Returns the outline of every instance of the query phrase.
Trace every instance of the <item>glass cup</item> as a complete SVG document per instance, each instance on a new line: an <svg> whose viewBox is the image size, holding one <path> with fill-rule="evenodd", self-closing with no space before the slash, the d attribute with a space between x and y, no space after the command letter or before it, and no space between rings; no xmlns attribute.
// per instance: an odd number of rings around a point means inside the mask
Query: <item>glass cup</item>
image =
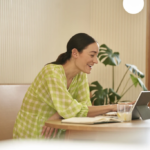
<svg viewBox="0 0 150 150"><path fill-rule="evenodd" d="M132 107L134 106L126 103L120 103L118 104L117 105L117 113L118 119L119 119L124 122L128 122L132 120Z"/></svg>

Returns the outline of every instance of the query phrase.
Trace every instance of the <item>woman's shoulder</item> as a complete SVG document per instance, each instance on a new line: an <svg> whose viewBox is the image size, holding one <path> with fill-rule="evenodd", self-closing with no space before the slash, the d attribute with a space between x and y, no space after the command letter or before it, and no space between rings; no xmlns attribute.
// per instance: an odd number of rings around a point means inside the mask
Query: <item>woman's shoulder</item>
<svg viewBox="0 0 150 150"><path fill-rule="evenodd" d="M35 86L37 86L49 78L56 78L62 80L64 79L64 75L61 68L61 65L47 64L49 65L45 65L38 74L35 78L32 84Z"/></svg>
<svg viewBox="0 0 150 150"><path fill-rule="evenodd" d="M42 70L43 74L46 76L53 76L57 77L63 75L64 73L62 67L62 65L51 64L47 64L49 65L44 66Z"/></svg>
<svg viewBox="0 0 150 150"><path fill-rule="evenodd" d="M48 64L43 67L43 68L47 70L57 70L62 68L62 65L52 64Z"/></svg>

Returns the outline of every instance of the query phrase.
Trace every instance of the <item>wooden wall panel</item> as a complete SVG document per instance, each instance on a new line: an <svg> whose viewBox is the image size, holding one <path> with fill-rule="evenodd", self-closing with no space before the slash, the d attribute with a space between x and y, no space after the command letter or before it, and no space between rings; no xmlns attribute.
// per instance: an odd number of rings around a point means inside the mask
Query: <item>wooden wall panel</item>
<svg viewBox="0 0 150 150"><path fill-rule="evenodd" d="M150 1L148 0L147 1L147 26L146 31L147 29L146 36L146 84L149 91L150 89Z"/></svg>

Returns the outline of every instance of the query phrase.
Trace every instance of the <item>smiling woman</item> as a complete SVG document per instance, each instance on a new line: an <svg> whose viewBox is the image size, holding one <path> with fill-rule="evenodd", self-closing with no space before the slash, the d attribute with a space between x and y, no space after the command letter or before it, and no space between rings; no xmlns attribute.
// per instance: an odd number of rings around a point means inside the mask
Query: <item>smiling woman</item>
<svg viewBox="0 0 150 150"><path fill-rule="evenodd" d="M78 72L82 72L81 71L85 73L89 74L92 68L92 66L95 66L93 65L98 63L97 56L99 49L98 50L98 45L97 43L93 43L89 45L81 52L83 53L79 53L77 49L75 47L72 51L74 57L70 58L74 60L70 60L70 61L74 61L74 63L76 67L78 70ZM67 63L66 64L67 66Z"/></svg>
<svg viewBox="0 0 150 150"><path fill-rule="evenodd" d="M18 113L14 128L13 135L14 138L35 138L50 137L54 130L44 125L47 120L53 120L63 118L94 116L102 114L111 111L116 111L116 105L96 106L91 106L89 87L87 78L87 74L90 73L93 66L98 63L97 56L99 50L99 46L95 39L88 35L84 33L78 33L69 40L67 44L67 51L59 56L55 62L49 63L44 66L28 89L27 93L26 93L20 110ZM54 131L54 137L56 136L57 130Z"/></svg>

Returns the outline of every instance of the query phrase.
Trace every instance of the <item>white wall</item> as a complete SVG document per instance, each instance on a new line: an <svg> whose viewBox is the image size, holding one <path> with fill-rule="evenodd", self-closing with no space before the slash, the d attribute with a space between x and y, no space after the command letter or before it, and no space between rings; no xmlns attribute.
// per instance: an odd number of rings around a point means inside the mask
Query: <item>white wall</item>
<svg viewBox="0 0 150 150"><path fill-rule="evenodd" d="M123 0L94 0L92 1L91 2L91 17L90 19L91 25L90 32L91 30L91 35L97 39L100 44L106 43L108 47L110 47L115 53L115 51L120 53L121 63L119 66L115 67L115 88L116 90L126 70L125 63L136 65L139 69L141 71L145 74L146 52L146 2L145 0L145 5L143 10L139 13L134 15L132 15L126 12L123 8ZM104 88L112 87L112 67L108 66L105 67L102 63L99 63L99 65L95 66L92 73L89 77L90 82L94 79L98 79L101 84ZM129 91L122 99L126 99L135 100L141 90L141 88L136 88L136 90L133 86ZM119 92L121 94L124 87L129 77L129 73L123 83ZM127 87L128 87L133 84L130 81Z"/></svg>
<svg viewBox="0 0 150 150"><path fill-rule="evenodd" d="M90 25L90 0L52 0L0 0L0 83L31 83L37 74L40 70L46 63L51 62L55 60L59 54L66 51L66 44L70 37L79 32L84 32L88 33L90 28L89 23Z"/></svg>
<svg viewBox="0 0 150 150"><path fill-rule="evenodd" d="M136 65L141 71L145 73L146 32L146 6L139 14L133 15L128 14L123 8L122 4L122 0L0 0L0 83L31 83L37 74L46 63L49 62L54 61L60 53L66 51L66 44L71 36L79 32L85 32L93 36L98 41L100 45L104 43L114 50L120 52L121 63L122 64L115 68L115 88L116 88L126 69L124 65L128 63ZM97 80L105 87L111 87L112 80L111 77L111 67L106 67L101 63L93 68L92 72L88 77L90 82ZM134 88L123 98L133 100L137 98L140 88Z"/></svg>

